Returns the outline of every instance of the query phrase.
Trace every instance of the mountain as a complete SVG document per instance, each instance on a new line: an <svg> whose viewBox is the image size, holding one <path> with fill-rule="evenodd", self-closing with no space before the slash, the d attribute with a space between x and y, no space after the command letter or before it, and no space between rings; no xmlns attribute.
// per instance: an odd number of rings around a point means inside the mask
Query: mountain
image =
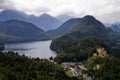
<svg viewBox="0 0 120 80"><path fill-rule="evenodd" d="M107 29L107 33L109 30L111 31L110 27L108 27L106 28L101 22L97 20L92 16L88 16L90 15L86 16L82 18L74 18L69 20L65 22L58 28L54 30L50 30L46 32L51 36L59 36L64 34L74 32L72 31L77 32L89 32L90 33L92 31L96 31L91 33L94 33L92 35L97 32L97 33L98 34L105 37L103 34L104 34ZM98 32L104 32L102 35L102 33L100 34Z"/></svg>
<svg viewBox="0 0 120 80"><path fill-rule="evenodd" d="M111 27L112 24L110 23L104 23L104 26L107 27Z"/></svg>
<svg viewBox="0 0 120 80"><path fill-rule="evenodd" d="M61 21L65 22L72 18L72 17L69 16L65 14L63 14L56 17L56 18Z"/></svg>
<svg viewBox="0 0 120 80"><path fill-rule="evenodd" d="M57 38L52 41L51 45L51 49L56 51L59 52L63 52L68 49L75 48L73 45L77 43L80 39L88 37L91 37L103 39L108 45L112 46L116 45L117 41L120 37L120 35L114 32L113 32L111 28L106 28L101 22L97 20L92 16L87 15L87 16L84 17L80 19L78 23L76 23L78 24L72 27L72 28L67 31L67 33L62 36Z"/></svg>
<svg viewBox="0 0 120 80"><path fill-rule="evenodd" d="M58 28L62 23L62 21L58 20L55 18L45 13L38 17L33 15L28 15L22 12L13 10L2 10L4 11L0 12L0 19L1 21L5 21L14 19L23 21L32 23L33 24L40 28L41 28L47 31L47 30L54 29Z"/></svg>
<svg viewBox="0 0 120 80"><path fill-rule="evenodd" d="M28 15L22 12L13 10L5 10L1 12L0 13L0 20L3 21L14 19L19 20L24 20L25 22L27 15L28 17Z"/></svg>
<svg viewBox="0 0 120 80"><path fill-rule="evenodd" d="M81 20L81 18L74 18L72 19L71 19L65 22L58 28L54 30L51 30L47 31L48 34L52 36L56 36L61 35L65 33L73 27L77 25L78 25Z"/></svg>
<svg viewBox="0 0 120 80"><path fill-rule="evenodd" d="M98 35L102 35L99 33L102 32L109 30L109 28L106 28L100 21L96 20L93 16L88 15L84 17L83 17L79 23L79 24L73 27L73 29L69 30L70 33L73 32L71 33L75 32L80 31L78 32L85 33L86 32L87 33L92 32L93 33L98 33L97 37ZM93 34L95 35L97 34Z"/></svg>
<svg viewBox="0 0 120 80"><path fill-rule="evenodd" d="M47 30L54 29L58 28L61 24L62 22L59 20L58 20L55 18L45 13L43 14L36 19L38 20L35 20L36 22L33 21L34 24L38 25L36 26L41 26L41 28L47 31ZM31 22L31 23L32 23L32 22Z"/></svg>
<svg viewBox="0 0 120 80"><path fill-rule="evenodd" d="M110 26L114 32L120 32L120 23L118 22L116 23L115 23Z"/></svg>
<svg viewBox="0 0 120 80"><path fill-rule="evenodd" d="M108 23L103 24L107 27L113 28L111 29L115 32L120 32L120 22L116 22L112 24Z"/></svg>
<svg viewBox="0 0 120 80"><path fill-rule="evenodd" d="M3 42L12 42L21 41L25 41L40 40L45 40L49 39L45 32L46 31L44 31L41 29L30 23L25 22L17 20L10 20L0 23L0 41Z"/></svg>

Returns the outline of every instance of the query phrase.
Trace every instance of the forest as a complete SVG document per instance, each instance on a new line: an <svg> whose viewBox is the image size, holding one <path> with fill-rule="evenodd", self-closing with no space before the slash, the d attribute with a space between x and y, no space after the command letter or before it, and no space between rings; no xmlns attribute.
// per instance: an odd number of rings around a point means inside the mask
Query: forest
<svg viewBox="0 0 120 80"><path fill-rule="evenodd" d="M69 78L65 73L62 67L60 66L62 65L56 64L49 62L49 60L45 59L33 58L29 58L24 55L18 55L18 53L10 52L0 52L0 80L72 80L75 78Z"/></svg>

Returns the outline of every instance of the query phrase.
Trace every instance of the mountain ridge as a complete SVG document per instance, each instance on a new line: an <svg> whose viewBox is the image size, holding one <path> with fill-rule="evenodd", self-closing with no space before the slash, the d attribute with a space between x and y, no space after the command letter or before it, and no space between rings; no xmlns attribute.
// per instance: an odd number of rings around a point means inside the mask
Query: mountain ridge
<svg viewBox="0 0 120 80"><path fill-rule="evenodd" d="M52 36L56 36L61 35L67 32L68 32L68 30L74 26L75 24L76 26L80 19L81 21L81 18L73 18L63 23L59 28L52 30L47 31L48 34Z"/></svg>
<svg viewBox="0 0 120 80"><path fill-rule="evenodd" d="M45 31L37 27L31 23L26 22L18 20L7 20L9 21L5 21L1 23L0 24L0 33L5 35L1 36L0 41L4 43L5 42L14 42L25 41L40 40L48 40L49 38L45 32Z"/></svg>
<svg viewBox="0 0 120 80"><path fill-rule="evenodd" d="M32 23L33 24L40 28L44 29L45 30L55 29L59 27L62 23L63 22L59 20L54 17L53 17L50 15L46 13L43 14L38 17L33 15L28 15L25 13L19 11L13 10L4 10L0 12L0 19L1 21L5 21L14 19L23 21Z"/></svg>
<svg viewBox="0 0 120 80"><path fill-rule="evenodd" d="M72 19L72 17L66 14L63 14L59 15L56 17L57 19L62 21L65 22L71 19Z"/></svg>
<svg viewBox="0 0 120 80"><path fill-rule="evenodd" d="M78 24L72 27L72 29L68 30L68 33L64 34L61 36L53 40L51 44L51 49L56 51L57 52L64 52L65 49L70 49L72 45L76 44L75 43L83 38L90 37L99 38L105 41L109 46L113 46L116 45L117 42L120 37L120 35L114 32L111 28L107 28L99 21L92 16L86 16L82 18L81 18Z"/></svg>

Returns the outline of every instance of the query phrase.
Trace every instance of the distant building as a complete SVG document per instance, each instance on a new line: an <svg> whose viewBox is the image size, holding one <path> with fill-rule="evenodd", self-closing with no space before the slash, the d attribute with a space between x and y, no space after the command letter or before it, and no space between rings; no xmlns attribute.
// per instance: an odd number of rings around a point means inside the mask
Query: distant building
<svg viewBox="0 0 120 80"><path fill-rule="evenodd" d="M97 56L104 57L108 56L107 51L103 48L97 48L96 53L93 54L93 56Z"/></svg>

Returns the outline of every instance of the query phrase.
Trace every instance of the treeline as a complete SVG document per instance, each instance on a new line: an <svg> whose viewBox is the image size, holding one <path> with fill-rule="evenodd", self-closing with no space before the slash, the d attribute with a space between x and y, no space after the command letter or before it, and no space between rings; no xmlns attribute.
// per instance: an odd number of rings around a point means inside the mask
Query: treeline
<svg viewBox="0 0 120 80"><path fill-rule="evenodd" d="M31 59L27 57L24 55L20 56L20 55L17 54L19 53L10 52L6 53L0 52L0 80L74 80L70 78L66 76L66 75L63 69L60 65L52 63L45 59L33 58Z"/></svg>

